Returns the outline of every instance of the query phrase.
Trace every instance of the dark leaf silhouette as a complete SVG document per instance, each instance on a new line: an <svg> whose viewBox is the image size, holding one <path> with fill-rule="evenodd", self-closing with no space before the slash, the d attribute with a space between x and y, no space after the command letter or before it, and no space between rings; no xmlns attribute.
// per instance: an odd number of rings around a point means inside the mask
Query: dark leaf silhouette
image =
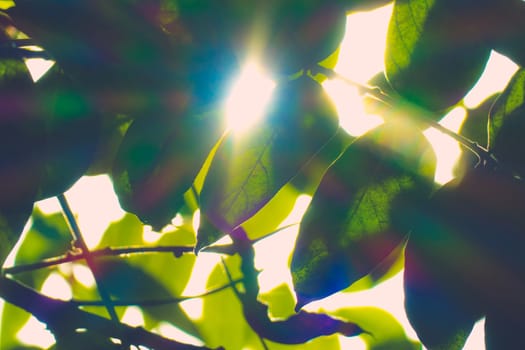
<svg viewBox="0 0 525 350"><path fill-rule="evenodd" d="M28 71L23 61L15 59L0 59L0 265L2 264L21 234L25 223L31 214L33 202L36 198L42 174L44 170L38 151L44 140L42 129L43 125L42 120L35 115L30 101L34 101L34 90L32 81ZM8 40L4 27L0 25L0 44Z"/></svg>
<svg viewBox="0 0 525 350"><path fill-rule="evenodd" d="M440 189L426 205L422 205L413 215L414 230L410 237L410 254L414 254L419 260L415 270L428 271L429 278L436 287L435 293L443 289L443 294L452 300L456 310L460 310L459 305L465 310L470 310L471 315L486 314L505 319L508 323L520 322L524 303L521 296L525 289L524 271L525 265L521 251L523 244L523 201L525 188L522 182L510 176L494 173L484 169L477 169L468 173L461 179L455 179ZM443 319L443 323L449 326L453 325L453 320ZM459 324L463 324L460 318Z"/></svg>
<svg viewBox="0 0 525 350"><path fill-rule="evenodd" d="M418 250L416 240L409 240L405 253L404 287L405 297L405 307L408 318L422 343L429 349L462 349L476 321L482 316L481 312L472 309L468 307L439 281L435 279L426 263L428 263Z"/></svg>
<svg viewBox="0 0 525 350"><path fill-rule="evenodd" d="M184 203L184 194L191 186L214 144L220 137L220 121L218 113L209 113L182 115L163 115L164 111L159 111L160 115L137 119L130 126L124 138L117 154L112 174L115 189L123 208L139 216L143 222L150 224L159 230L171 220Z"/></svg>
<svg viewBox="0 0 525 350"><path fill-rule="evenodd" d="M97 268L101 281L110 294L117 300L133 302L138 302L146 300L150 300L161 299L165 300L171 297L175 297L170 292L162 283L147 271L141 267L121 260L113 259L97 260ZM198 337L199 333L196 327L188 318L181 308L177 303L172 303L164 305L144 308L143 311L150 317L159 321L166 321L173 322L177 327L194 336Z"/></svg>
<svg viewBox="0 0 525 350"><path fill-rule="evenodd" d="M525 341L523 337L523 327L521 322L517 320L513 321L503 318L489 314L486 316L485 325L485 345L487 350L506 349L513 349L523 348L525 345ZM520 312L524 311L522 308Z"/></svg>
<svg viewBox="0 0 525 350"><path fill-rule="evenodd" d="M400 244L408 231L398 231L396 221L403 217L404 211L409 210L428 194L432 185L435 163L435 158L428 142L418 130L406 126L385 124L363 136L352 144L326 172L301 223L299 235L293 255L291 269L300 304L327 296L348 286L373 270Z"/></svg>

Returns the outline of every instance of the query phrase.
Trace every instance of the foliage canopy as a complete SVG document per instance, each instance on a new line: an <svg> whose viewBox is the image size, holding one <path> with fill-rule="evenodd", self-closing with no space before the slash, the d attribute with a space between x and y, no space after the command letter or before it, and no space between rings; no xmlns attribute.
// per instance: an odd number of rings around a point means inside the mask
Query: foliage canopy
<svg viewBox="0 0 525 350"><path fill-rule="evenodd" d="M4 266L0 280L0 297L6 301L0 326L0 349L22 349L15 335L31 314L47 325L57 341L49 349L249 349L340 349L337 335L362 337L370 349L418 349L461 349L476 321L485 316L486 349L524 348L525 281L524 160L521 134L525 121L525 3L520 0L395 0L387 36L384 72L366 86L353 82L385 123L354 139L341 128L335 108L320 82L340 77L333 70L349 13L377 8L390 2L383 0L194 1L190 0L1 0L0 25L0 266L20 239L13 267ZM265 117L250 131L240 136L225 128L223 104L229 80L253 51L273 74L277 85ZM63 194L83 175L109 174L125 216L108 227L97 247L89 249ZM419 341L409 340L396 319L380 309L343 307L333 312L310 312L302 306L357 285L368 289L398 271L404 263L405 310ZM265 294L260 290L253 246L285 231L279 226L301 193L311 196L289 264L294 290L284 284ZM440 127L439 120L461 102L483 72L492 49L503 54L520 66L504 91L470 113L458 134ZM434 182L436 155L422 132L431 126L459 142L468 156L462 157L454 180L442 186ZM199 296L182 296L197 264L205 253L222 258L207 278L207 293ZM55 272L66 278L73 294L71 300L52 299L41 292L45 280ZM32 58L52 59L56 64L37 82L33 82L25 61ZM199 340L200 346L159 336L159 328L169 324ZM43 215L34 202L57 196L64 214ZM145 320L140 328L120 323L128 306L138 306ZM96 282L88 287L62 266L87 266ZM182 301L202 300L202 317L190 317L181 306ZM154 244L143 240L144 224L163 234ZM195 233L191 223L197 216L201 220ZM227 235L231 243L216 243Z"/></svg>

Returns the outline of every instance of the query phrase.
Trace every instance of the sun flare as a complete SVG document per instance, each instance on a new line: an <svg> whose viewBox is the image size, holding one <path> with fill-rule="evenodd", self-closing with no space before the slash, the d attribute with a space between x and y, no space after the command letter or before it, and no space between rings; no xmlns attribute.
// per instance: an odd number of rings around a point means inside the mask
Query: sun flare
<svg viewBox="0 0 525 350"><path fill-rule="evenodd" d="M226 101L225 106L226 119L227 127L235 132L241 132L245 131L257 123L263 117L270 100L276 84L264 71L256 62L248 62L232 85L229 96Z"/></svg>

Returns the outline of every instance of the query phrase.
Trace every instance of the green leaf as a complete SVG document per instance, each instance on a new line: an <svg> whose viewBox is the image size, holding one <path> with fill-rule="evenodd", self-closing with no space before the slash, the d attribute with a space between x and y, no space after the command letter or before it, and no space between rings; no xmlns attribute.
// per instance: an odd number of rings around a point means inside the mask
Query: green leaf
<svg viewBox="0 0 525 350"><path fill-rule="evenodd" d="M420 206L413 214L413 230L409 239L410 251L414 253L417 265L414 269L415 276L420 271L428 275L417 288L413 309L406 311L413 316L425 332L432 330L436 335L429 334L427 340L423 336L423 341L449 344L459 331L463 332L471 326L472 320L486 313L505 319L510 323L521 322L524 305L521 295L525 292L525 264L521 247L525 244L522 232L524 225L522 213L525 207L525 185L512 176L495 173L479 168L465 174L463 178L453 180L437 191L428 203ZM429 307L424 294L441 294L441 298L434 297L431 299L449 305L436 308L436 324L426 327L430 322L425 309ZM425 289L426 280L431 281L429 288ZM446 316L446 309L453 311ZM512 205L508 204L512 197Z"/></svg>
<svg viewBox="0 0 525 350"><path fill-rule="evenodd" d="M393 12L388 29L385 59L386 74L394 89L405 98L419 106L432 110L441 110L458 103L474 84L481 74L490 54L490 46L483 43L475 36L478 26L465 30L464 19L471 19L471 9L477 7L477 2L470 1L400 0L395 2Z"/></svg>
<svg viewBox="0 0 525 350"><path fill-rule="evenodd" d="M339 339L337 335L331 335L329 336L323 336L315 338L305 343L296 345L284 344L267 341L267 345L269 345L269 348L273 350L314 350L319 349L340 350L341 348Z"/></svg>
<svg viewBox="0 0 525 350"><path fill-rule="evenodd" d="M488 145L492 150L496 138L507 119L513 114L516 119L515 111L520 109L524 104L525 98L525 69L519 69L513 76L504 90L495 102L490 111L488 127L489 135Z"/></svg>
<svg viewBox="0 0 525 350"><path fill-rule="evenodd" d="M55 65L46 75L39 80L35 87L37 95L35 99L34 114L40 114L44 121L45 145L42 157L44 162L44 171L40 186L38 200L58 195L69 189L87 170L94 158L96 149L101 133L101 114L93 107L88 99L75 88L71 80Z"/></svg>
<svg viewBox="0 0 525 350"><path fill-rule="evenodd" d="M57 256L64 254L71 249L71 243L72 237L68 226L61 213L57 213L49 215L44 214L35 206L32 215L32 223L15 257L15 265L21 265L30 263L34 263L40 260Z"/></svg>
<svg viewBox="0 0 525 350"><path fill-rule="evenodd" d="M22 233L24 225L31 214L33 203L36 197L43 169L40 150L45 145L42 130L43 123L34 112L31 105L34 95L34 86L26 66L22 60L8 59L0 59L0 109L1 113L0 124L0 239L0 267ZM0 43L8 40L6 28L0 25Z"/></svg>
<svg viewBox="0 0 525 350"><path fill-rule="evenodd" d="M58 0L37 1L33 0L15 0L16 6L8 10L9 15L14 19L16 26L39 42L45 49L49 51L63 68L80 80L82 84L102 88L109 92L115 89L131 89L138 86L146 87L154 81L160 83L161 79L153 69L166 66L169 59L169 43L159 24L147 18L148 13L141 8L138 1L109 3L97 0L88 2L77 1L65 2ZM152 89L157 86L149 85Z"/></svg>
<svg viewBox="0 0 525 350"><path fill-rule="evenodd" d="M276 90L272 109L263 124L257 126L255 132L237 136L231 133L219 147L212 163L201 193L201 210L218 229L227 233L253 215L267 203L328 141L337 131L338 121L336 112L319 84L307 76L303 76L295 80L284 83Z"/></svg>
<svg viewBox="0 0 525 350"><path fill-rule="evenodd" d="M159 230L170 222L184 203L184 194L191 186L214 145L219 140L221 131L219 114L210 112L199 114L191 112L181 115L163 114L167 111L159 111L159 115L136 119L129 128L123 140L116 158L112 175L115 190L124 209L137 215L144 223L151 224L154 228Z"/></svg>
<svg viewBox="0 0 525 350"><path fill-rule="evenodd" d="M517 349L525 347L525 339L522 332L522 322L510 321L507 318L496 315L487 315L485 321L485 342L486 350L509 349ZM522 308L521 312L523 312Z"/></svg>
<svg viewBox="0 0 525 350"><path fill-rule="evenodd" d="M525 174L525 158L523 154L520 150L523 146L523 138L521 132L525 126L525 105L524 101L525 93L525 70L519 69L515 74L504 91L496 101L490 112L489 121L489 147L491 151L502 164L503 168L506 168L521 175Z"/></svg>
<svg viewBox="0 0 525 350"><path fill-rule="evenodd" d="M346 17L344 9L336 2L310 1L287 1L267 2L267 7L261 5L255 15L264 18L266 14L267 27L269 31L263 52L265 62L270 68L279 73L292 74L322 61L328 57L337 50L345 34L346 24Z"/></svg>
<svg viewBox="0 0 525 350"><path fill-rule="evenodd" d="M418 254L417 240L409 240L405 254L404 286L405 300L405 308L409 321L424 345L431 349L461 350L471 332L476 321L481 317L480 313L468 307L438 280L434 278L432 273L425 264L425 259Z"/></svg>
<svg viewBox="0 0 525 350"><path fill-rule="evenodd" d="M137 301L146 300L165 299L176 296L167 288L153 275L143 268L141 264L133 263L129 258L127 262L120 259L108 259L97 259L97 273L100 277L100 281L109 293L117 300L130 300ZM144 307L142 311L150 317L158 321L167 321L172 323L182 330L194 336L199 337L199 333L192 322L177 303L170 303L165 305L150 307ZM172 279L176 279L177 275L171 275ZM164 269L167 265L162 265Z"/></svg>
<svg viewBox="0 0 525 350"><path fill-rule="evenodd" d="M420 200L430 194L433 182L435 163L435 157L429 143L419 131L411 127L394 124L385 124L366 134L351 145L326 172L303 218L292 259L291 267L294 284L298 297L298 307L313 299L319 299L345 288L373 270L401 243L408 231L403 226L406 213L418 205Z"/></svg>
<svg viewBox="0 0 525 350"><path fill-rule="evenodd" d="M98 248L103 249L109 247L140 245L143 244L143 226L139 219L134 215L127 213L119 220L111 223L106 229L98 245Z"/></svg>
<svg viewBox="0 0 525 350"><path fill-rule="evenodd" d="M356 323L367 332L360 336L368 344L368 349L375 350L397 349L402 350L417 350L421 348L420 344L409 339L406 334L402 326L396 318L386 311L375 307L347 307L328 312L330 315L345 320Z"/></svg>
<svg viewBox="0 0 525 350"><path fill-rule="evenodd" d="M282 187L268 203L250 218L243 223L242 226L251 240L256 240L274 232L286 217L290 214L294 207L298 194L296 190L288 183Z"/></svg>
<svg viewBox="0 0 525 350"><path fill-rule="evenodd" d="M232 289L228 288L219 292L209 295L203 298L203 308L202 317L196 321L205 343L212 348L222 346L226 349L240 349L252 342L256 348L260 343L243 317L242 307L240 303ZM229 284L229 282L223 268L217 265L208 277L207 286L208 290ZM234 256L225 258L225 262L232 275L233 279L239 278L240 274L239 269L239 256Z"/></svg>

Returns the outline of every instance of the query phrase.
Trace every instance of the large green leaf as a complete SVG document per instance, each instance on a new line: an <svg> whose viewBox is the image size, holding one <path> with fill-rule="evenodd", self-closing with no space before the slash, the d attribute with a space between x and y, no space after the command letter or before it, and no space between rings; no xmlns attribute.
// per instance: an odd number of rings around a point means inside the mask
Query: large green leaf
<svg viewBox="0 0 525 350"><path fill-rule="evenodd" d="M432 187L435 164L435 157L429 143L417 129L401 125L386 124L366 134L351 145L326 172L303 218L291 265L293 278L300 305L313 299L319 299L345 288L373 270L400 244L408 231L404 229L405 212L409 211L428 195Z"/></svg>
<svg viewBox="0 0 525 350"><path fill-rule="evenodd" d="M213 146L220 137L221 130L219 126L221 122L219 113L212 113L173 115L169 114L165 115L166 111L159 111L161 115L137 119L130 126L123 140L116 158L112 175L113 183L121 205L124 209L137 215L144 222L159 230L172 219L184 203L184 193L190 188Z"/></svg>
<svg viewBox="0 0 525 350"><path fill-rule="evenodd" d="M277 193L323 146L338 130L338 121L336 112L319 84L307 76L302 77L282 84L277 90L271 111L262 124L257 126L253 132L238 136L232 133L219 147L210 168L201 193L201 210L219 229L227 233L253 215Z"/></svg>
<svg viewBox="0 0 525 350"><path fill-rule="evenodd" d="M487 1L417 0L397 0L395 4L388 31L385 60L386 74L391 84L403 97L420 106L432 110L440 110L456 104L473 85L481 74L490 54L490 46L482 41L484 38L475 37L480 26L465 27L464 20L478 19L470 13L479 6L487 6Z"/></svg>
<svg viewBox="0 0 525 350"><path fill-rule="evenodd" d="M522 131L525 126L525 70L519 69L515 74L502 94L496 101L490 112L489 123L489 145L491 151L502 164L503 168L509 169L522 175L525 174L525 159L521 149L523 146L523 140Z"/></svg>
<svg viewBox="0 0 525 350"><path fill-rule="evenodd" d="M520 109L525 103L525 69L519 69L513 76L502 93L497 99L490 111L488 128L489 132L489 139L488 144L492 150L494 146L495 140L501 129L508 119L513 119L508 117L513 115L515 111Z"/></svg>

